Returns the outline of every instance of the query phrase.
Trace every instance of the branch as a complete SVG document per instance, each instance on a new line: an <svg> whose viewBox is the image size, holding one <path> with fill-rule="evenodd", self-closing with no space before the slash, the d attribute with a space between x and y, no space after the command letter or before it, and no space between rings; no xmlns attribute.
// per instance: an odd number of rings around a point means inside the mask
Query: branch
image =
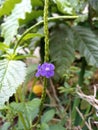
<svg viewBox="0 0 98 130"><path fill-rule="evenodd" d="M94 86L94 95L85 95L82 91L80 87L78 86L76 90L76 92L80 97L81 98L86 101L90 104L97 110L98 110L98 100L94 97L96 97L96 86Z"/></svg>
<svg viewBox="0 0 98 130"><path fill-rule="evenodd" d="M25 35L26 35L35 28L40 25L43 24L44 20L41 20L41 21L35 24L28 29L23 33L21 37L18 41L14 49L14 54L17 48L21 43L21 42ZM63 19L69 20L72 19L76 19L80 17L78 16L55 16L57 17L52 17L48 18L48 21L51 21Z"/></svg>

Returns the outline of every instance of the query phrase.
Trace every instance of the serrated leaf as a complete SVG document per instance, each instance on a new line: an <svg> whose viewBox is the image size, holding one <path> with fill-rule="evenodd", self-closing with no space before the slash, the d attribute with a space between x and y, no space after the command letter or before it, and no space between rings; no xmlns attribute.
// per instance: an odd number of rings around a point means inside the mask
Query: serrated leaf
<svg viewBox="0 0 98 130"><path fill-rule="evenodd" d="M26 17L25 19L20 19L19 22L20 25L26 24L30 23L33 19L37 19L38 17L43 16L43 10L34 10L30 13L28 13L27 12Z"/></svg>
<svg viewBox="0 0 98 130"><path fill-rule="evenodd" d="M98 39L94 33L89 29L78 26L77 26L73 28L74 34L75 38L74 36L75 42L75 49L79 51L81 55L85 57L87 62L91 65L97 66L98 68Z"/></svg>
<svg viewBox="0 0 98 130"><path fill-rule="evenodd" d="M66 68L68 68L72 63L74 59L74 48L73 39L73 35L71 30L70 27L66 27L68 26L61 24L63 25L59 25L61 26L55 28L51 34L50 41L50 53L51 59L54 63L55 61L57 71L60 76L61 76L66 72Z"/></svg>
<svg viewBox="0 0 98 130"><path fill-rule="evenodd" d="M24 80L26 73L26 69L25 64L21 61L17 61L9 60L11 61L7 60L1 60L0 63L0 106L4 105L5 102L9 100L9 97L13 95L16 91L16 90L19 86L20 85L21 85Z"/></svg>
<svg viewBox="0 0 98 130"><path fill-rule="evenodd" d="M0 17L4 15L9 15L10 11L11 12L15 5L16 4L22 1L20 0L6 0L6 2L5 0L3 4L0 8Z"/></svg>
<svg viewBox="0 0 98 130"><path fill-rule="evenodd" d="M14 102L10 104L10 106L14 112L15 111L17 113L22 113L24 117L28 117L25 119L29 119L27 120L31 121L37 116L39 109L40 103L40 99L33 99L32 101L19 103Z"/></svg>
<svg viewBox="0 0 98 130"><path fill-rule="evenodd" d="M22 0L22 2L16 5L12 12L12 14L6 18L6 21L1 25L2 29L2 37L3 35L5 39L5 43L7 44L11 44L10 43L13 38L17 33L17 30L19 26L19 24L18 20L21 19L25 19L25 15L26 13L30 13L32 9L31 2L30 0Z"/></svg>

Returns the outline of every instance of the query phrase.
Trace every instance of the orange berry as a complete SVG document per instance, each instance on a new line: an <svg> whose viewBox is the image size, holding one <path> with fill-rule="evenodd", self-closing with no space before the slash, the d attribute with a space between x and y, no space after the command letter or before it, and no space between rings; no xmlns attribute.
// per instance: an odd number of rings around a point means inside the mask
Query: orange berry
<svg viewBox="0 0 98 130"><path fill-rule="evenodd" d="M37 96L41 96L43 90L43 86L40 84L36 84L38 85L34 85L34 87L32 89L33 93L37 95Z"/></svg>

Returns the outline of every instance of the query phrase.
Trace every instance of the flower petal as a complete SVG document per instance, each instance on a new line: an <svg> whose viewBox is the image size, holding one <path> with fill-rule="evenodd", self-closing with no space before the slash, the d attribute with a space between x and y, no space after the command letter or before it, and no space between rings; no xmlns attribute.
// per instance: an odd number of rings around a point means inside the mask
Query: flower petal
<svg viewBox="0 0 98 130"><path fill-rule="evenodd" d="M50 77L54 76L54 71L48 71L46 74L46 78L50 78Z"/></svg>
<svg viewBox="0 0 98 130"><path fill-rule="evenodd" d="M55 68L55 66L54 65L50 63L49 65L50 69L50 70L54 70Z"/></svg>
<svg viewBox="0 0 98 130"><path fill-rule="evenodd" d="M38 72L36 72L35 76L38 77L40 76L40 73Z"/></svg>
<svg viewBox="0 0 98 130"><path fill-rule="evenodd" d="M37 77L42 76L47 77L45 78L49 78L53 76L54 76L54 71L55 67L52 63L48 63L47 62L43 63L43 64L38 66L38 70L35 76Z"/></svg>

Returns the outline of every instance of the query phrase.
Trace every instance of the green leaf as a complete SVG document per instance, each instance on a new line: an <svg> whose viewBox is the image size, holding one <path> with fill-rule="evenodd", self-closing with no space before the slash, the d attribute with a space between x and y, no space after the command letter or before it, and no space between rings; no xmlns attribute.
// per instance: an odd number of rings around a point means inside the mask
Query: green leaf
<svg viewBox="0 0 98 130"><path fill-rule="evenodd" d="M31 22L32 22L33 19L37 19L38 17L43 16L43 10L34 10L30 13L28 13L27 12L26 17L25 19L20 19L19 22L20 25L27 24Z"/></svg>
<svg viewBox="0 0 98 130"><path fill-rule="evenodd" d="M30 81L34 76L35 72L37 69L38 65L36 64L32 64L34 65L29 65L27 69L26 77L24 83L25 81L25 84L29 82L27 81Z"/></svg>
<svg viewBox="0 0 98 130"><path fill-rule="evenodd" d="M60 11L65 14L73 14L73 9L70 2L67 0L55 0L56 3L59 10Z"/></svg>
<svg viewBox="0 0 98 130"><path fill-rule="evenodd" d="M0 41L0 50L5 51L7 48L8 50L8 46L4 43L1 43Z"/></svg>
<svg viewBox="0 0 98 130"><path fill-rule="evenodd" d="M89 104L84 100L82 100L80 105L80 109L83 110L87 109L89 106Z"/></svg>
<svg viewBox="0 0 98 130"><path fill-rule="evenodd" d="M57 73L61 76L66 72L66 68L67 68L71 65L74 60L74 50L73 37L72 30L67 26L62 24L58 27L57 27L52 31L50 39L50 52L51 60L55 63L57 71Z"/></svg>
<svg viewBox="0 0 98 130"><path fill-rule="evenodd" d="M43 35L39 33L28 33L25 37L24 36L22 40L24 40L25 41L35 37L42 37Z"/></svg>
<svg viewBox="0 0 98 130"><path fill-rule="evenodd" d="M82 12L87 5L87 1L83 0L82 1L78 0L74 0L74 3L73 0L67 0L69 1L72 8L73 8L74 12L77 12L78 16L80 12L80 15L82 13L84 12Z"/></svg>
<svg viewBox="0 0 98 130"><path fill-rule="evenodd" d="M5 102L9 100L9 97L13 95L16 91L16 90L19 86L20 85L21 85L24 80L26 73L26 69L25 64L21 61L15 61L9 60L11 61L7 60L1 60L0 63L0 108L3 104L4 105Z"/></svg>
<svg viewBox="0 0 98 130"><path fill-rule="evenodd" d="M98 67L98 38L96 36L90 29L81 27L79 26L77 26L73 28L74 33L75 45L75 49L79 51L82 57L83 56L85 57L87 62L91 65L94 65Z"/></svg>
<svg viewBox="0 0 98 130"><path fill-rule="evenodd" d="M31 0L31 2L34 7L37 6L43 6L43 2L40 0Z"/></svg>
<svg viewBox="0 0 98 130"><path fill-rule="evenodd" d="M3 4L0 8L0 17L4 15L9 15L9 14L17 3L21 2L21 0L5 0Z"/></svg>
<svg viewBox="0 0 98 130"><path fill-rule="evenodd" d="M54 125L50 126L50 130L66 130L62 125L58 124L56 125Z"/></svg>
<svg viewBox="0 0 98 130"><path fill-rule="evenodd" d="M2 37L3 35L5 39L5 43L10 44L10 43L13 38L17 33L17 30L19 26L19 24L18 20L21 19L25 19L25 15L26 13L30 13L32 9L31 2L30 0L22 0L22 2L16 5L12 12L12 14L6 18L5 22L1 25L2 29Z"/></svg>
<svg viewBox="0 0 98 130"><path fill-rule="evenodd" d="M43 123L46 123L50 121L53 117L55 113L55 110L52 109L48 111L44 113L44 114L41 119L42 124Z"/></svg>
<svg viewBox="0 0 98 130"><path fill-rule="evenodd" d="M40 129L38 130L50 130L48 124L42 123Z"/></svg>
<svg viewBox="0 0 98 130"><path fill-rule="evenodd" d="M31 121L37 116L39 109L40 103L40 99L33 99L32 101L19 103L14 102L10 104L10 106L14 112L15 111L17 113L22 113L24 117L27 117L23 119L27 120L26 119L30 122Z"/></svg>
<svg viewBox="0 0 98 130"><path fill-rule="evenodd" d="M25 54L27 55L24 54L22 55L18 55L13 58L16 60L20 60L33 57L32 54Z"/></svg>

